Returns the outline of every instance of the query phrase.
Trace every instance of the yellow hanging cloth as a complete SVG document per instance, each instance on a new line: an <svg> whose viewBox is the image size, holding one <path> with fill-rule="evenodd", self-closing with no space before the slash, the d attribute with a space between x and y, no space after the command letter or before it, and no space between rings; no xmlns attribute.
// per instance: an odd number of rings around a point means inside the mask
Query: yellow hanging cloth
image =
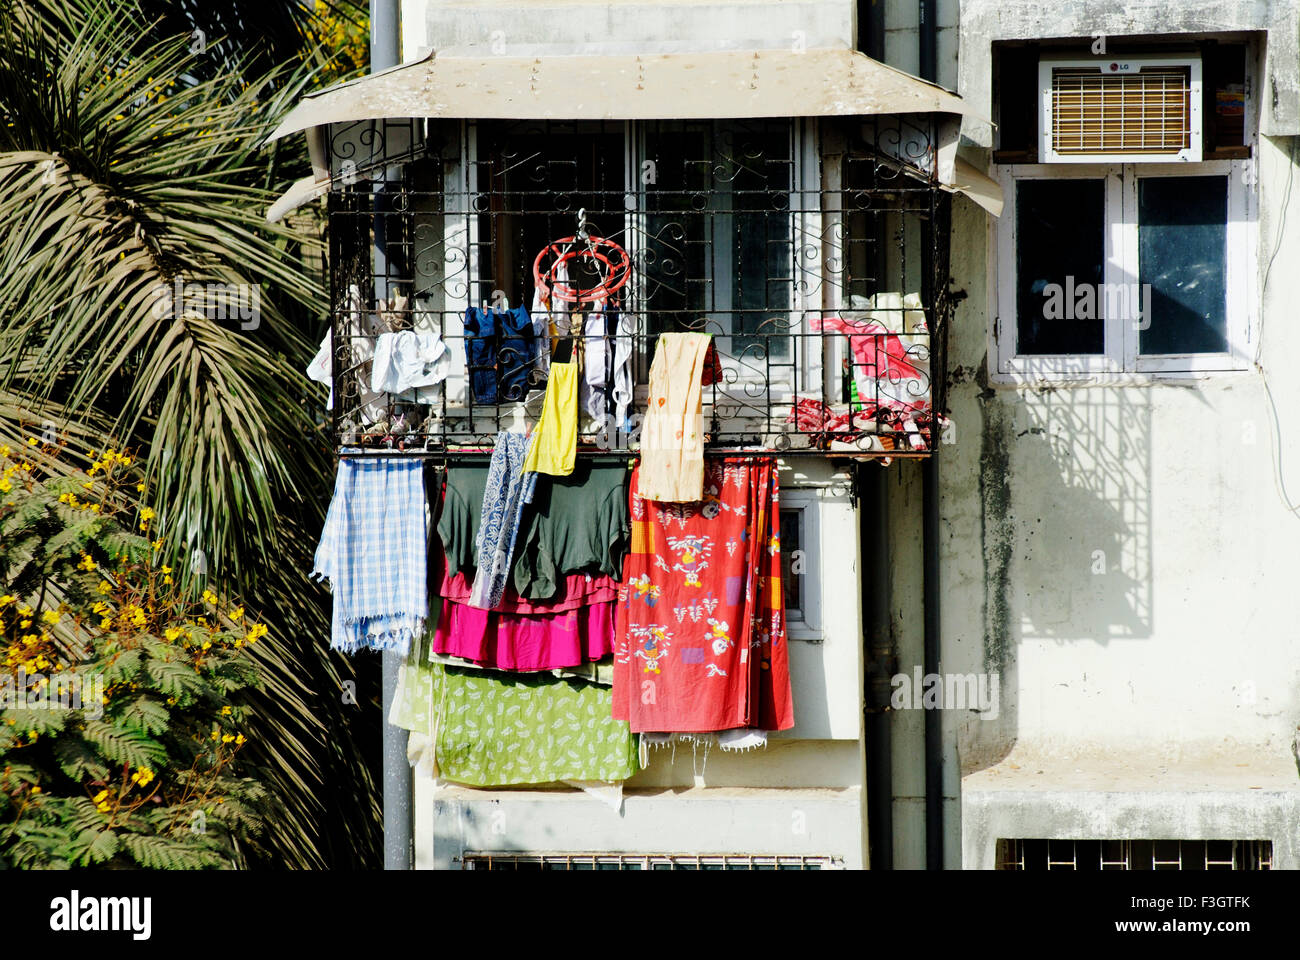
<svg viewBox="0 0 1300 960"><path fill-rule="evenodd" d="M535 472L558 476L566 476L574 472L578 426L578 388L579 378L577 357L566 363L551 362L540 421L532 439L523 467L523 472Z"/></svg>

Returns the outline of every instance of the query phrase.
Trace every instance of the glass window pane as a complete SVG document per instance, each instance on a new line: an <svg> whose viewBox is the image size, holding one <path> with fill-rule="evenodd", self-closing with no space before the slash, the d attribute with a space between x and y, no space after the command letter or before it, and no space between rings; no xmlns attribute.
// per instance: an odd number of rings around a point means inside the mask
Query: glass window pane
<svg viewBox="0 0 1300 960"><path fill-rule="evenodd" d="M1223 353L1227 350L1226 301L1226 249L1227 177L1209 177L1148 177L1138 181L1139 257L1139 280L1146 305L1146 284L1150 284L1150 325L1139 334L1141 354Z"/></svg>
<svg viewBox="0 0 1300 960"><path fill-rule="evenodd" d="M645 155L640 173L644 185L647 214L639 261L644 291L642 304L650 334L676 329L706 329L724 339L718 346L763 373L766 358L788 358L792 349L786 332L793 291L792 269L793 243L790 211L793 165L790 123L784 119L708 123L667 121L645 125Z"/></svg>
<svg viewBox="0 0 1300 960"><path fill-rule="evenodd" d="M787 616L790 620L803 620L803 586L806 568L799 573L794 572L794 559L796 552L803 549L802 538L802 528L803 510L795 509L780 509L780 525L779 530L784 600Z"/></svg>
<svg viewBox="0 0 1300 960"><path fill-rule="evenodd" d="M1016 285L1017 353L1023 355L1085 355L1105 353L1103 315L1097 301L1104 275L1105 245L1104 241L1105 181L1100 179L1055 179L1051 180L1019 180L1016 185Z"/></svg>

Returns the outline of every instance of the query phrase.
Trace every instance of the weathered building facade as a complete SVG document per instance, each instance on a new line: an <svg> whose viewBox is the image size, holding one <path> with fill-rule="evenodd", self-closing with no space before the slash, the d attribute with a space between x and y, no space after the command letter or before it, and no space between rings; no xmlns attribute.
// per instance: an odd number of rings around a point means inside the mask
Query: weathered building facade
<svg viewBox="0 0 1300 960"><path fill-rule="evenodd" d="M1300 867L1300 759L1292 755L1300 714L1300 645L1290 586L1297 526L1287 431L1300 420L1300 388L1284 371L1300 346L1285 307L1299 296L1300 233L1288 219L1300 126L1299 8L1295 2L1252 3L792 2L405 2L400 3L400 70L306 100L279 132L308 131L319 173L290 203L329 190L335 331L347 328L354 300L409 304L410 323L452 321L479 300L526 301L525 263L554 237L592 225L626 241L634 269L627 302L642 338L702 316L723 347L729 379L707 402L718 449L768 449L782 456L782 538L798 551L787 594L795 726L756 751L657 749L612 807L575 788L483 790L438 783L417 765L413 785L414 865L443 868L576 856L612 865L696 857L717 865L880 867L993 867L1196 865ZM839 446L792 426L794 400L847 401L854 361L814 320L856 309L894 310L919 373L888 382L925 393L946 416L914 444L903 430ZM531 411L466 405L467 366L454 362L445 393L418 433L424 448L466 449ZM365 438L364 390L347 391L347 357L336 368L342 446ZM960 99L871 62L862 53L909 74L928 74ZM587 423L602 450L622 441ZM642 384L649 343L637 347Z"/></svg>

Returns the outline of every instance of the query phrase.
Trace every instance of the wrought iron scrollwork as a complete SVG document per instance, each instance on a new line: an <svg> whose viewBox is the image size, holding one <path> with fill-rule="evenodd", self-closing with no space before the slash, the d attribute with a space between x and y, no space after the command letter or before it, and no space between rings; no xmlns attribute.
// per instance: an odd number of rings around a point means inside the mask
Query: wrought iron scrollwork
<svg viewBox="0 0 1300 960"><path fill-rule="evenodd" d="M932 444L943 402L946 331L954 309L947 282L946 198L935 183L935 131L906 116L845 123L835 190L806 168L787 120L636 124L634 161L620 123L479 122L462 142L459 125L417 120L334 125L326 142L332 169L349 171L333 183L329 217L336 440L384 449L445 450L490 447L497 431L536 421L552 352L569 339L580 341L577 354L610 363L619 336L641 398L659 334L674 331L711 333L720 349L721 377L702 390L711 448L763 448L785 453L835 450L882 456L922 452ZM587 344L583 325L554 303L536 313L530 267L541 245L575 232L577 210L584 210L591 234L617 242L630 256L631 280L607 306L628 323ZM450 362L435 403L372 393L370 365L384 307L399 293L408 303L388 328L437 333ZM498 339L471 358L465 311L501 309L505 302L530 309L530 330ZM823 322L860 314L856 305L883 294L918 296L924 324L906 326L886 310L866 311L883 327L873 332ZM595 448L615 412L580 419L581 443ZM477 396L474 379L487 375L496 391Z"/></svg>

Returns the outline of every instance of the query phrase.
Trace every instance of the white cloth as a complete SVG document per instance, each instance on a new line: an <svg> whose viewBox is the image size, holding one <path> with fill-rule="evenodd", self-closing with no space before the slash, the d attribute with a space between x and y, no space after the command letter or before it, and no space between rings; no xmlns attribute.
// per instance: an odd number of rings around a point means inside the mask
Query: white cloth
<svg viewBox="0 0 1300 960"><path fill-rule="evenodd" d="M606 396L603 389L606 383L607 347L606 318L602 301L589 312L583 324L584 362L583 376L580 386L580 406L593 420L600 421L606 416Z"/></svg>
<svg viewBox="0 0 1300 960"><path fill-rule="evenodd" d="M366 389L370 378L368 366L374 355L373 335L381 320L373 314L364 315L359 287L351 285L348 292L346 316L346 341L350 349L350 361L344 360L346 366L349 362L355 371L361 390L361 405L358 413L363 424L372 423L384 418L387 412L386 398L381 393ZM307 376L314 381L329 385L330 391L326 409L333 410L335 397L332 376L332 358L333 344L332 330L327 332L319 347L316 355L306 369Z"/></svg>
<svg viewBox="0 0 1300 960"><path fill-rule="evenodd" d="M306 375L312 380L329 386L330 390L326 410L333 410L334 396L332 378L332 329L325 334L316 354L306 369Z"/></svg>
<svg viewBox="0 0 1300 960"><path fill-rule="evenodd" d="M628 313L619 312L617 316L617 326L613 339L614 358L613 362L614 372L612 390L616 421L624 430L631 430L628 420L632 407L634 396L634 387L632 367L633 346L634 341L633 319Z"/></svg>
<svg viewBox="0 0 1300 960"><path fill-rule="evenodd" d="M584 376L580 388L580 400L582 407L593 420L599 423L607 419L606 401L607 393L613 400L613 429L628 429L627 421L634 395L631 364L633 349L632 317L616 311L616 328L612 334L608 331L608 316L605 311L604 301L599 301L584 323Z"/></svg>
<svg viewBox="0 0 1300 960"><path fill-rule="evenodd" d="M668 746L672 747L672 763L676 758L676 747L677 743L690 744L693 750L704 746L704 762L706 766L709 748L715 745L725 751L745 751L767 747L768 731L751 728L738 728L714 732L682 733L654 732L640 734L639 756L642 769L650 765L650 751ZM701 767L701 776L705 770Z"/></svg>
<svg viewBox="0 0 1300 960"><path fill-rule="evenodd" d="M610 807L614 812L620 812L623 804L623 783L619 781L612 782L600 781L583 781L567 780L563 783L581 790Z"/></svg>
<svg viewBox="0 0 1300 960"><path fill-rule="evenodd" d="M451 358L445 343L437 333L424 331L416 332L407 330L394 333L382 333L376 338L371 375L371 389L377 393L400 394L415 390L415 403L436 403L441 397L441 384L448 376Z"/></svg>
<svg viewBox="0 0 1300 960"><path fill-rule="evenodd" d="M534 366L539 373L529 377L529 386L544 382L549 372L551 348L551 326L555 327L558 337L565 337L569 331L569 305L552 293L548 302L543 296L542 289L538 286L534 291L533 305L530 315L537 355ZM552 288L568 286L567 264L563 261L557 265L555 280Z"/></svg>
<svg viewBox="0 0 1300 960"><path fill-rule="evenodd" d="M743 751L765 747L767 743L767 731L750 728L743 728L720 731L717 735L718 743L721 749Z"/></svg>

